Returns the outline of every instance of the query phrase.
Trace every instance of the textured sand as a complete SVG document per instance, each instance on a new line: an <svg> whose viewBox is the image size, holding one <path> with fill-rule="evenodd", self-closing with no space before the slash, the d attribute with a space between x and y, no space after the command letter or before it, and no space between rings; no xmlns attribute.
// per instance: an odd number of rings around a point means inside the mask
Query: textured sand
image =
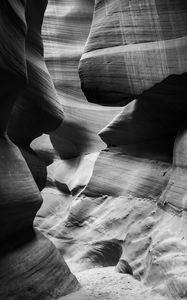
<svg viewBox="0 0 187 300"><path fill-rule="evenodd" d="M121 274L115 272L113 267L108 267L104 268L98 268L78 273L76 275L81 285L81 289L78 291L61 298L58 300L136 300L163 300L166 299L157 294L151 294L150 289L146 288L138 281L134 279L129 275Z"/></svg>

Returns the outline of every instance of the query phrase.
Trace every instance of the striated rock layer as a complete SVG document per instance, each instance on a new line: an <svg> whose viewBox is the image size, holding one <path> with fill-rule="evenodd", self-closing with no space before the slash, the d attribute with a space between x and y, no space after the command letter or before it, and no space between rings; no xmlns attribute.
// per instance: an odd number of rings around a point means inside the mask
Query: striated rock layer
<svg viewBox="0 0 187 300"><path fill-rule="evenodd" d="M78 71L78 66L89 32L92 20L94 3L94 0L66 0L64 1L50 0L45 15L43 27L42 31L43 35L45 50L45 60L58 93L60 101L63 105L65 116L63 124L50 135L51 147L51 152L57 152L61 158L71 158L85 153L102 150L106 145L99 139L97 134L103 127L107 125L120 110L117 108L112 109L108 108L101 110L98 106L88 103L81 89ZM37 144L32 146L36 149L40 148L40 139ZM48 138L44 136L43 141L48 142Z"/></svg>
<svg viewBox="0 0 187 300"><path fill-rule="evenodd" d="M123 153L123 149L116 148L109 151L102 151L97 159L91 179L85 190L76 198L72 198L60 203L47 214L44 219L37 217L36 222L37 226L54 242L60 251L64 255L72 269L77 272L96 267L117 266L116 271L126 273L150 287L151 291L157 292L167 299L183 299L187 292L186 287L186 263L187 259L186 252L187 247L186 232L186 216L185 209L182 209L180 214L174 210L159 208L159 199L171 179L172 168L170 163L130 156ZM119 265L125 261L125 266ZM183 205L186 202L184 197ZM185 197L185 190L183 191Z"/></svg>
<svg viewBox="0 0 187 300"><path fill-rule="evenodd" d="M43 49L40 30L47 1L2 0L0 4L0 37L1 41L0 48L0 100L1 106L0 117L0 229L1 248L0 253L0 299L5 300L10 299L14 300L21 299L54 299L73 290L78 286L78 282L53 244L40 233L33 228L33 220L42 203L42 199L39 189L41 190L45 184L46 178L46 166L30 148L31 141L42 133L53 130L62 122L63 114L43 58Z"/></svg>
<svg viewBox="0 0 187 300"><path fill-rule="evenodd" d="M0 288L0 296L2 300L15 299L43 299L48 300L53 299L57 299L61 296L66 295L76 289L77 285L77 281L74 275L70 271L62 257L60 255L58 251L51 242L38 231L33 232L29 232L29 228L24 231L17 233L15 237L11 237L11 241L7 242L8 247L6 248L6 243L5 241L1 249L0 268L1 273L0 278L1 285Z"/></svg>
<svg viewBox="0 0 187 300"><path fill-rule="evenodd" d="M185 0L166 1L158 0L153 0L149 1L145 0L138 1L112 0L103 1L101 0L95 0L94 14L91 28L84 52L81 58L79 70L82 88L87 98L90 102L106 105L122 106L163 80L173 74L181 74L187 71L187 60L186 56L187 48L187 4Z"/></svg>
<svg viewBox="0 0 187 300"><path fill-rule="evenodd" d="M124 153L141 157L156 159L163 161L172 161L172 170L170 180L160 199L160 203L162 206L170 204L176 211L185 209L185 205L183 205L183 198L186 193L186 186L185 182L186 174L186 132L187 124L186 120L187 106L186 100L187 98L187 73L180 75L173 75L143 94L140 98L129 103L119 115L107 126L100 132L100 137L109 145L120 146Z"/></svg>
<svg viewBox="0 0 187 300"><path fill-rule="evenodd" d="M64 122L50 137L42 136L32 144L49 165L47 169L47 186L42 193L45 200L35 219L35 224L57 247L67 260L72 270L79 271L100 266L113 266L117 272L123 272L149 286L151 292L158 292L163 296L156 296L156 299L184 299L187 293L186 268L186 252L187 248L186 229L186 136L186 70L186 2L181 1L106 1L95 1L95 10L90 33L80 64L80 72L83 90L90 101L106 105L127 105L122 109L101 107L87 103L80 89L80 84L76 68L91 24L93 1L50 1L43 30L46 48L46 60L53 78L66 114ZM81 295L81 291L76 294L67 296L67 299L83 298L90 295L89 290ZM107 147L104 142L109 146L97 156L95 153L82 157L83 153L98 151ZM137 94L141 94L140 98L128 103ZM119 296L122 300L126 295L124 290ZM97 295L102 299L108 294L104 289L104 295ZM103 143L95 136L98 131ZM89 276L89 289L93 282ZM86 189L81 192L82 187L87 185ZM87 274L94 274L94 269ZM102 277L101 284L106 281ZM155 299L150 294L149 299ZM63 158L72 158L64 161Z"/></svg>
<svg viewBox="0 0 187 300"><path fill-rule="evenodd" d="M83 88L88 100L103 104L124 105L137 93L144 94L125 106L123 110L107 108L85 103L85 98L81 92L76 69L82 47L88 31L82 27L82 36L77 22L83 18L78 7L86 11L89 6L89 14L85 13L87 25L91 23L91 2L78 1L62 2L50 1L44 29L46 48L46 60L68 117L64 120L64 125L57 129L50 137L51 147L49 153L55 150L58 155L51 155L51 162L57 158L48 168L47 188L43 192L45 200L35 219L35 224L46 236L50 238L67 260L73 271L79 271L98 266L116 266L116 271L125 273L149 286L150 290L162 294L155 299L182 299L186 297L186 251L187 247L186 234L186 170L185 166L186 154L186 74L180 74L186 71L185 48L186 4L181 1L169 1L163 3L156 1L96 1L91 31L80 64L80 72ZM98 144L97 131L101 137L108 147L98 155L94 154L61 161L60 158L69 158L87 152L104 149L105 144ZM79 292L66 297L74 299L90 295L88 290L84 295ZM45 149L40 145L39 151L43 156L49 141L43 136ZM60 73L67 59L66 74ZM96 159L93 175L88 182ZM124 290L120 295L122 300L126 294ZM41 144L38 138L35 147ZM53 53L53 43L57 48ZM79 193L86 184L86 189ZM80 34L71 35L73 31ZM129 59L129 65L124 57ZM150 294L149 299L155 298Z"/></svg>

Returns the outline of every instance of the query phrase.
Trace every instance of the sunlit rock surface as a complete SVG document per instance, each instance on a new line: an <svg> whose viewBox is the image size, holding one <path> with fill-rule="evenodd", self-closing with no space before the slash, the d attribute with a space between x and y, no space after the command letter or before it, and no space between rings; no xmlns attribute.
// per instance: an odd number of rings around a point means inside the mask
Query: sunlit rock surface
<svg viewBox="0 0 187 300"><path fill-rule="evenodd" d="M35 219L35 226L51 239L68 262L71 270L76 273L83 286L81 290L63 299L106 299L110 297L108 293L109 287L97 293L98 280L94 281L94 276L98 277L102 285L106 283L107 272L109 283L114 270L121 272L120 276L128 276L130 282L139 282L151 290L148 299L182 299L186 297L186 252L187 248L186 233L186 173L185 169L186 151L186 73L186 25L186 3L182 1L169 1L162 3L158 1L104 1L96 1L92 23L93 2L77 1L61 2L50 1L47 12L43 32L46 46L45 50L46 60L65 111L65 120L63 125L49 137L43 136L33 142L33 146L42 157L51 162L48 167L46 188L42 192L45 200ZM124 105L133 100L123 108L102 107L88 103L80 89L80 82L76 71L83 48L84 52L81 59L79 69L83 90L89 101L106 105ZM113 288L121 300L127 292L122 293L119 282ZM83 26L81 34L78 20L83 23L83 14L87 28ZM108 269L98 273L93 270L96 266ZM138 293L138 286L134 285L135 293L132 297L141 297ZM70 35L71 30L75 32L80 34ZM135 100L134 95L143 94ZM98 139L98 133L103 142ZM80 14L80 7L84 13ZM40 141L44 142L42 148ZM91 31L87 30L91 26Z"/></svg>
<svg viewBox="0 0 187 300"><path fill-rule="evenodd" d="M181 75L186 69L186 3L182 1L169 1L163 3L156 1L69 1L49 0L43 27L46 63L53 80L51 80L43 59L43 48L40 36L40 29L46 1L0 1L1 27L0 63L2 76L0 121L1 151L1 229L0 299L79 299L84 300L107 299L140 299L171 300L187 298L187 276L186 167L186 74ZM89 101L110 105L123 105L132 99L129 104L122 108L102 107L88 102L82 92L78 72L80 58L80 72L83 90ZM124 55L129 56L128 68L124 70ZM81 289L73 293L78 287L78 282L71 272L75 273L81 284ZM12 30L5 33L4 24ZM18 44L13 43L17 35ZM136 94L143 95L134 100Z"/></svg>
<svg viewBox="0 0 187 300"><path fill-rule="evenodd" d="M91 102L106 105L125 105L130 101L172 74L181 74L187 71L187 60L186 56L187 48L187 4L185 0L165 1L159 0L149 1L145 0L137 1L111 0L96 0L94 10L93 20L90 32L85 48L84 53L81 58L79 71L81 80L82 88L87 98Z"/></svg>
<svg viewBox="0 0 187 300"><path fill-rule="evenodd" d="M88 103L81 89L78 71L78 66L89 32L92 20L94 4L94 0L68 0L62 1L50 0L46 12L43 27L43 34L45 50L45 56L46 62L65 112L65 116L63 124L51 135L52 149L54 148L61 158L71 158L81 154L100 150L104 148L105 144L99 138L97 134L102 128L108 124L111 120L120 110L119 108L100 109L100 107ZM38 148L37 145L33 147Z"/></svg>
<svg viewBox="0 0 187 300"><path fill-rule="evenodd" d="M63 111L56 94L54 87L43 58L43 48L40 30L47 1L35 1L31 0L25 1L18 0L14 1L3 0L0 4L0 73L1 77L0 90L0 101L1 105L0 116L0 216L0 238L1 242L0 257L0 299L4 300L33 299L55 299L72 291L78 287L78 282L53 244L39 232L33 228L33 220L43 201L39 189L42 190L45 185L47 173L45 164L30 147L31 141L44 132L49 132L59 126L63 118Z"/></svg>
<svg viewBox="0 0 187 300"><path fill-rule="evenodd" d="M91 269L95 266L113 266L118 263L119 259L126 261L132 270L131 276L149 286L152 291L160 293L166 299L175 299L177 294L180 300L186 292L186 251L187 247L186 234L186 221L185 210L180 216L176 211L164 210L158 206L159 198L169 181L171 172L171 164L143 158L133 158L117 151L109 152L103 151L96 162L92 177L85 190L77 197L66 198L61 194L61 201L46 214L42 217L42 211L35 221L37 226L52 240L63 255L74 272Z"/></svg>

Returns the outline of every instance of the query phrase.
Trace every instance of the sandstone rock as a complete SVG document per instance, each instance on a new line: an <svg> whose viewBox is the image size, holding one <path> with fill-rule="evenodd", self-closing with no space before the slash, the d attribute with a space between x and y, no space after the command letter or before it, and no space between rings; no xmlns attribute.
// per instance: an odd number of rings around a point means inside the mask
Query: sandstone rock
<svg viewBox="0 0 187 300"><path fill-rule="evenodd" d="M116 267L116 271L120 273L133 275L133 272L131 267L127 261L123 259L120 259Z"/></svg>
<svg viewBox="0 0 187 300"><path fill-rule="evenodd" d="M25 2L17 1L14 3L11 1L1 1L0 8L0 16L1 24L0 34L1 38L0 51L0 63L1 67L0 71L1 85L1 102L0 121L1 119L0 132L1 136L5 136L5 130L7 126L10 112L20 91L22 91L26 84L27 78L26 71L25 48L26 25L25 14ZM18 42L16 48L14 41L16 38ZM9 87L7 87L7 82L9 82ZM19 23L15 26L15 22Z"/></svg>
<svg viewBox="0 0 187 300"><path fill-rule="evenodd" d="M100 156L96 162L92 177L88 185L79 197L79 208L81 205L88 210L85 214L87 219L79 229L74 229L76 234L77 242L82 239L85 244L92 239L100 241L104 235L110 239L111 237L123 240L122 246L123 250L121 258L128 262L133 271L133 277L138 279L152 287L152 289L168 298L175 299L178 295L179 299L186 293L186 264L187 258L186 251L187 247L186 234L186 212L185 207L186 203L185 190L182 179L178 182L179 188L174 186L173 193L179 190L182 194L175 198L169 197L164 210L158 207L159 197L166 186L166 191L165 195L167 195L167 184L170 178L170 164L151 160L128 156L121 154L116 150L101 153ZM181 210L177 208L179 203L182 204ZM174 205L174 199L178 200L177 205ZM142 163L142 167L139 174L138 172ZM172 213L170 212L169 207L172 207ZM78 259L74 262L78 263Z"/></svg>
<svg viewBox="0 0 187 300"><path fill-rule="evenodd" d="M42 203L42 199L39 193L35 183L30 173L26 163L23 158L18 148L13 144L10 141L3 139L2 136L0 141L1 147L0 146L1 159L1 179L0 183L1 189L1 202L0 200L1 212L0 223L1 231L0 235L1 239L22 229L32 227L33 220L37 211L40 207Z"/></svg>
<svg viewBox="0 0 187 300"><path fill-rule="evenodd" d="M166 186L168 182L170 173L171 166L170 163L153 160L127 155L121 149L116 147L109 151L105 151L101 152L96 162L92 177L89 183L84 192L87 196L92 197L103 195L112 195L114 196L131 195L139 197L148 197L153 198L161 195L162 191Z"/></svg>
<svg viewBox="0 0 187 300"><path fill-rule="evenodd" d="M10 246L6 248L6 241L1 247L0 268L0 298L3 300L13 299L11 300L26 299L43 299L48 300L53 299L57 299L61 296L69 294L72 290L76 290L78 286L76 278L70 271L60 254L53 244L38 231L34 232L27 230L17 234L16 239L13 236L7 243Z"/></svg>
<svg viewBox="0 0 187 300"><path fill-rule="evenodd" d="M187 71L187 62L186 58L187 44L186 31L187 5L185 0L179 0L163 2L159 0L153 1L138 1L110 0L106 1L98 0L95 4L93 20L89 36L85 48L84 53L81 58L79 71L81 80L81 85L88 101L104 105L123 106L170 75L175 74L181 74Z"/></svg>
<svg viewBox="0 0 187 300"><path fill-rule="evenodd" d="M58 127L62 121L63 117L62 105L59 102L55 89L48 71L45 64L43 54L43 45L41 37L41 29L43 17L47 3L47 1L41 1L40 6L37 1L27 1L26 12L27 31L25 49L26 61L27 67L28 85L17 102L12 112L8 130L8 135L14 143L24 146L29 146L32 140L39 136L43 133L52 131Z"/></svg>
<svg viewBox="0 0 187 300"><path fill-rule="evenodd" d="M45 56L47 65L55 85L55 87L63 93L65 98L69 95L80 101L85 100L80 88L80 82L77 70L78 64L90 29L93 13L94 0L66 0L64 1L50 0L46 11L42 30L45 48Z"/></svg>
<svg viewBox="0 0 187 300"><path fill-rule="evenodd" d="M63 106L65 114L64 120L61 126L51 134L51 141L56 153L58 153L62 159L66 159L75 157L85 153L99 151L106 146L96 134L111 121L111 119L121 110L116 108L112 109L103 108L102 111L99 106L88 103L81 89L78 71L78 66L90 28L93 14L94 0L71 0L60 1L50 0L45 15L44 22L42 31L45 49L45 57L46 63L58 93L59 98ZM38 146L34 148L38 152Z"/></svg>
<svg viewBox="0 0 187 300"><path fill-rule="evenodd" d="M46 183L47 173L46 163L40 159L37 155L30 147L26 148L19 146L19 148L25 160L34 179L40 191L44 188Z"/></svg>
<svg viewBox="0 0 187 300"><path fill-rule="evenodd" d="M44 132L55 129L62 121L63 113L56 97L55 90L44 62L41 36L40 31L47 1L2 0L0 4L0 74L2 79L0 85L0 100L1 104L0 117L0 220L0 238L1 242L0 257L0 298L4 300L11 299L15 300L22 299L55 299L70 292L78 287L78 282L52 243L41 234L34 230L33 225L34 218L42 203L42 198L38 188L42 189L46 179L46 167L29 147L32 139ZM16 145L20 147L22 154Z"/></svg>
<svg viewBox="0 0 187 300"><path fill-rule="evenodd" d="M72 193L75 194L83 189L88 183L91 177L93 171L94 165L99 153L93 153L86 155L82 156L71 159L59 161L54 162L53 164L48 167L48 176L54 184L60 191L68 193Z"/></svg>
<svg viewBox="0 0 187 300"><path fill-rule="evenodd" d="M104 128L100 131L99 135L108 146L121 146L124 152L133 155L167 161L172 161L174 142L179 128L185 126L186 120L187 105L186 104L187 90L186 86L187 74L171 76L145 93L138 99L131 102L125 106L122 112L118 115Z"/></svg>
<svg viewBox="0 0 187 300"><path fill-rule="evenodd" d="M87 259L94 266L101 266L105 267L110 266L115 266L118 262L122 253L122 243L116 239L112 239L110 240L106 240L100 241L93 243L92 244L90 248L81 258L81 260L83 260Z"/></svg>
<svg viewBox="0 0 187 300"><path fill-rule="evenodd" d="M0 295L1 299L47 299L57 298L75 290L78 284L59 253L47 239L33 228L33 220L42 202L38 187L41 191L46 181L46 167L41 158L48 164L48 186L43 192L48 203L41 208L35 223L45 235L50 238L74 269L116 264L120 258L130 265L125 264L125 272L133 270L133 276L171 300L184 298L186 294L187 234L186 201L186 74L181 74L186 68L186 40L185 36L186 4L182 1L153 2L143 1L96 1L92 27L80 66L83 89L89 101L110 105L124 105L137 94L142 94L138 99L131 102L123 109L101 107L87 103L80 89L77 66L91 25L93 1L50 1L43 30L45 45L46 60L59 94L60 104L43 60L43 49L40 38L41 20L47 3L40 1L8 1L0 2L0 16L3 21L0 27L1 42L0 49L0 71L3 75L0 93L2 106L0 113L1 174L0 178L1 206L0 224L1 228ZM108 268L98 273L85 271L88 275L86 293L70 294L66 299L87 299L93 296L116 298L116 286L123 287L131 277L111 272L109 277ZM91 165L85 164L74 156L106 148L96 135L98 131L109 148L99 154L90 183ZM70 192L75 192L83 184L88 186L78 197L63 196L64 187ZM141 287L137 280L130 286L132 299L136 298L135 286ZM57 128L49 137L45 135L32 142L34 138ZM173 143L178 130L178 135L174 145L174 159L171 165ZM9 22L11 30L5 33L3 25ZM123 299L126 292L122 289L117 297ZM99 295L103 281L107 288ZM63 123L62 103L66 116ZM8 121L8 134L12 141L7 138L6 133ZM65 162L60 159L75 157ZM19 19L16 27L13 21ZM33 146L38 156L31 150ZM149 294L147 299L155 299ZM15 48L15 35L18 41ZM23 156L17 146L11 142L18 144ZM11 83L7 91L7 82ZM17 59L11 53L16 53Z"/></svg>
<svg viewBox="0 0 187 300"><path fill-rule="evenodd" d="M141 300L167 300L163 296L153 293L149 287L142 286L142 284L129 275L122 274L115 272L113 267L108 267L104 268L96 268L79 272L76 274L79 279L81 283L81 289L76 292L61 298L58 300L79 300L77 299L86 300L121 300L125 299L132 300L136 299Z"/></svg>
<svg viewBox="0 0 187 300"><path fill-rule="evenodd" d="M168 206L177 213L182 216L182 214L186 211L187 207L186 196L187 190L186 185L187 167L186 163L187 151L187 132L186 128L181 128L178 133L174 146L172 171L170 179L166 188L161 195L159 204L164 208L168 208Z"/></svg>

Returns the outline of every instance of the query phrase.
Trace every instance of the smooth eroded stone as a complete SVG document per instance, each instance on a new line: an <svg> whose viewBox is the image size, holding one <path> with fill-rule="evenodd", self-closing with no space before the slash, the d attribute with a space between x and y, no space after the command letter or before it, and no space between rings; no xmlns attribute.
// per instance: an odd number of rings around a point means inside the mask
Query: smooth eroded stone
<svg viewBox="0 0 187 300"><path fill-rule="evenodd" d="M51 75L56 88L64 93L64 99L67 95L75 97L79 101L86 101L80 87L80 79L77 71L80 58L82 54L86 40L88 36L92 20L94 3L94 0L65 0L61 1L53 0L49 0L47 9L45 15L42 32L45 48L45 55L46 63ZM68 102L72 100L69 98Z"/></svg>
<svg viewBox="0 0 187 300"><path fill-rule="evenodd" d="M53 83L46 66L43 55L43 44L41 36L41 29L43 18L47 3L47 0L37 1L32 1L27 1L26 12L27 31L26 40L26 58L28 79L28 83L27 87L18 100L12 112L8 130L8 135L14 143L25 146L29 145L33 139L39 136L43 133L47 133L56 129L61 123L63 119L63 112L62 107L58 99L57 93L54 87Z"/></svg>
<svg viewBox="0 0 187 300"><path fill-rule="evenodd" d="M187 38L186 34L187 30L187 2L184 0L171 0L167 1L155 0L128 1L122 0L96 0L95 5L94 14L90 33L85 48L84 53L81 58L79 70L81 81L82 89L88 101L103 105L123 106L127 103L166 78L170 75L175 74L181 74L187 71Z"/></svg>
<svg viewBox="0 0 187 300"><path fill-rule="evenodd" d="M53 244L38 231L32 232L27 231L25 232L20 232L19 239L20 241L22 236L23 244L17 246L17 240L15 241L13 236L11 241L9 239L10 248L3 253L2 246L0 253L1 254L0 261L0 300L19 300L24 299L31 300L35 299L46 300L58 299L58 297L66 295L78 288L78 282L75 277L70 271L63 258Z"/></svg>
<svg viewBox="0 0 187 300"><path fill-rule="evenodd" d="M83 51L86 40L88 36L92 20L94 4L94 0L65 0L63 1L49 0L47 9L46 9L42 31L44 46L45 61L52 78L60 100L63 106L64 112L64 119L62 123L50 136L53 148L63 160L75 157L85 153L94 152L104 148L106 146L98 136L98 132L111 121L111 120L121 109L103 107L102 111L98 105L88 103L81 89L78 68L79 61ZM37 147L32 148L38 152L39 143L44 143L38 137ZM45 151L40 151L43 156Z"/></svg>
<svg viewBox="0 0 187 300"><path fill-rule="evenodd" d="M44 62L43 53L43 47L40 33L44 12L47 4L47 0L34 1L14 0L0 2L0 76L3 78L0 83L0 196L0 240L1 244L0 255L0 300L19 300L26 299L51 300L67 294L78 287L78 283L53 244L40 233L33 230L33 220L42 203L42 198L39 190L45 185L46 173L46 167L28 147L32 139L41 134L55 129L61 123L63 116L61 106L58 102L52 82ZM23 155L15 144L19 144ZM7 137L7 129L9 123L8 134L12 141Z"/></svg>
<svg viewBox="0 0 187 300"><path fill-rule="evenodd" d="M73 158L79 156L83 154L92 153L104 149L105 145L98 135L98 132L111 121L111 119L122 109L105 107L104 106L102 110L98 105L93 105L87 102L82 104L77 101L75 102L70 99L69 103L66 103L64 107L65 115L64 121L61 126L51 133L50 138L52 144L55 150L59 155L63 159L68 159Z"/></svg>
<svg viewBox="0 0 187 300"><path fill-rule="evenodd" d="M94 165L99 153L93 153L91 154L85 155L71 159L56 161L48 167L48 180L52 183L61 191L67 193L71 193L75 194L82 189L87 185L91 177L93 171Z"/></svg>
<svg viewBox="0 0 187 300"><path fill-rule="evenodd" d="M13 1L9 0L2 0L0 3L0 67L0 103L1 107L0 112L0 135L4 135L8 123L9 117L10 112L14 104L19 93L23 90L26 85L27 80L27 76L25 55L25 39L27 27L25 17L25 1L17 0Z"/></svg>
<svg viewBox="0 0 187 300"><path fill-rule="evenodd" d="M168 182L169 178L169 174L171 166L170 163L147 159L144 158L131 156L124 153L123 149L115 147L108 151L102 151L99 156L96 162L91 179L84 192L88 197L95 197L100 195L104 195L119 196L132 195L138 197L146 197L151 198L158 197L166 186Z"/></svg>
<svg viewBox="0 0 187 300"><path fill-rule="evenodd" d="M168 161L172 161L173 153L173 145L179 128L185 126L186 121L187 105L186 101L187 93L187 73L180 75L174 75L167 78L162 83L158 84L148 91L144 92L140 98L131 102L124 107L123 111L114 118L106 127L101 130L99 134L103 141L109 146L121 146L125 154L126 153L132 155Z"/></svg>
<svg viewBox="0 0 187 300"><path fill-rule="evenodd" d="M2 0L0 3L0 23L1 21L0 32L1 41L0 48L0 67L5 71L12 73L16 76L20 77L25 80L26 74L25 48L25 37L27 30L27 26L25 16L26 1L22 0L14 0L16 1L8 0ZM16 45L14 44L16 39Z"/></svg>
<svg viewBox="0 0 187 300"><path fill-rule="evenodd" d="M25 160L34 179L40 191L45 187L47 176L47 169L46 164L30 147L22 148L24 147L19 147L20 150Z"/></svg>
<svg viewBox="0 0 187 300"><path fill-rule="evenodd" d="M35 216L42 203L42 199L37 187L30 172L28 167L21 154L18 148L8 140L1 138L0 141L0 158L1 156L0 165L0 229L1 227L0 236L1 239L19 230L26 228L31 227Z"/></svg>

